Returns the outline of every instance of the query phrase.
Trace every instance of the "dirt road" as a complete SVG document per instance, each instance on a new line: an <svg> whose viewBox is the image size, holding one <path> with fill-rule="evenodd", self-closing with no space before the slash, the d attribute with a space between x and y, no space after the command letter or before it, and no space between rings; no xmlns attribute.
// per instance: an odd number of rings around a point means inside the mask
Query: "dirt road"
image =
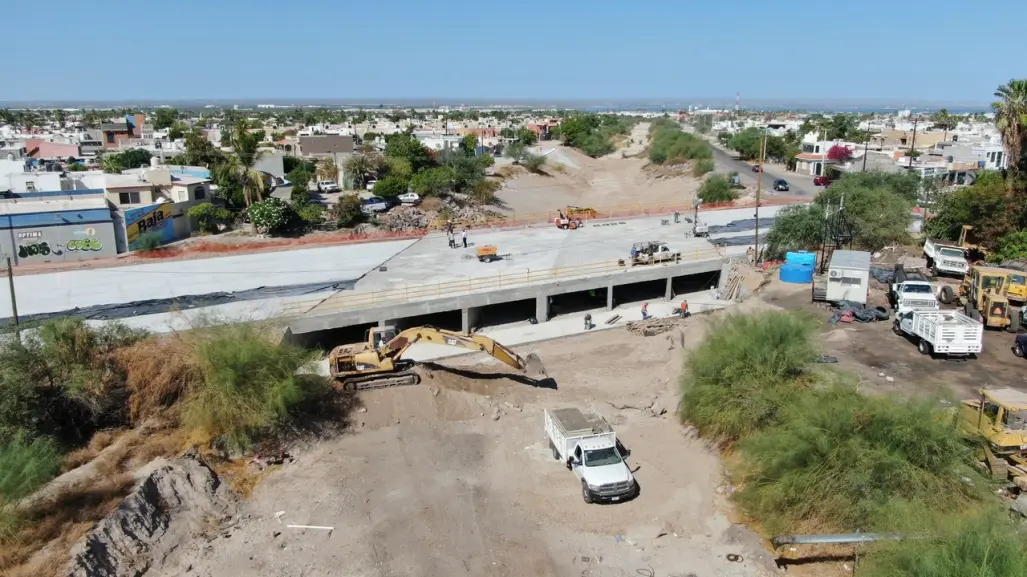
<svg viewBox="0 0 1027 577"><path fill-rule="evenodd" d="M555 388L534 387L508 378L504 369L475 356L453 359L451 370L436 368L421 386L360 393L364 406L353 415L354 433L318 444L298 455L297 461L269 475L244 507L243 520L229 539L221 539L192 562L194 575L329 575L527 575L636 575L636 569L653 569L657 575L765 576L771 563L757 536L728 520L725 483L717 456L681 426L673 415L683 335L687 344L697 340L706 321L693 318L680 333L656 337L639 337L618 329L536 346L555 381ZM611 505L585 505L576 478L551 456L542 429L542 408L593 405L615 424L642 491L634 501ZM335 530L289 529L287 524L330 526ZM727 554L742 555L742 562L727 561Z"/></svg>

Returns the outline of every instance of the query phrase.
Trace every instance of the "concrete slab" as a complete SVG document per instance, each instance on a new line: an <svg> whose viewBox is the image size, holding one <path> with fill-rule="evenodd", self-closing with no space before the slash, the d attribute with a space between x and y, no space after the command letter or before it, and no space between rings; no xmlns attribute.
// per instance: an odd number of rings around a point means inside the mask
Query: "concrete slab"
<svg viewBox="0 0 1027 577"><path fill-rule="evenodd" d="M468 248L449 249L445 233L430 235L391 260L385 272L374 270L356 283L354 290L342 291L306 312L311 315L340 310L341 301L349 301L356 294L378 291L401 291L412 296L402 300L424 300L435 296L429 291L412 289L468 281L468 292L476 292L472 279L490 279L509 280L509 286L533 283L539 275L529 273L614 261L628 257L633 243L650 240L661 240L682 251L682 262L692 259L719 260L708 240L684 237L691 225L684 221L663 225L659 217L590 224L576 231L560 230L554 227L532 228L502 231L471 231L468 236ZM495 245L502 260L487 263L479 262L475 256L477 248L484 245ZM717 223L726 223L751 216L747 211L740 211L710 211ZM496 290L497 284L490 283L481 290ZM590 276L589 271L583 271L581 276Z"/></svg>
<svg viewBox="0 0 1027 577"><path fill-rule="evenodd" d="M418 241L414 239L201 259L165 262L134 266L66 271L47 274L15 276L15 284L19 314L25 315L63 311L79 307L206 294L222 291L240 291L269 286L284 286L323 282L327 283L357 279ZM12 316L8 298L0 298L0 318Z"/></svg>

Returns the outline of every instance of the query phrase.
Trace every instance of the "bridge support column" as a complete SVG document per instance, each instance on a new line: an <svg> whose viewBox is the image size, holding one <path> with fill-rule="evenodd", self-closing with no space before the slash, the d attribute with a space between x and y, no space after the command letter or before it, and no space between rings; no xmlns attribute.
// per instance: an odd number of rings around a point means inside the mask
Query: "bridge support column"
<svg viewBox="0 0 1027 577"><path fill-rule="evenodd" d="M540 323L548 321L550 312L549 301L549 295L544 293L539 293L536 298L536 310L535 319Z"/></svg>
<svg viewBox="0 0 1027 577"><path fill-rule="evenodd" d="M719 278L719 282L717 288L721 291L725 289L730 278L732 265L730 261L725 261L722 266Z"/></svg>
<svg viewBox="0 0 1027 577"><path fill-rule="evenodd" d="M479 321L481 308L479 307L466 307L461 310L462 326L462 332L469 334L475 329Z"/></svg>
<svg viewBox="0 0 1027 577"><path fill-rule="evenodd" d="M615 308L614 291L614 285L609 285L606 290L606 307L609 312Z"/></svg>
<svg viewBox="0 0 1027 577"><path fill-rule="evenodd" d="M665 295L665 299L669 301L673 299L674 295L673 290L673 277L668 277L666 280Z"/></svg>

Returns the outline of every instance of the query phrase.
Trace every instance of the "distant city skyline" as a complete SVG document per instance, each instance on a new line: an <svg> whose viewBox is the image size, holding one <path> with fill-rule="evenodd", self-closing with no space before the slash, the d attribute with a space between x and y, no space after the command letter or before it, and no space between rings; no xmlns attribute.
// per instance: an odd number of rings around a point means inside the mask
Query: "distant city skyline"
<svg viewBox="0 0 1027 577"><path fill-rule="evenodd" d="M989 19L986 30L967 26L967 6L956 0L940 0L927 4L867 0L853 4L794 0L786 5L746 0L687 7L669 0L648 0L630 5L610 0L594 0L587 5L526 0L515 5L449 0L444 6L407 0L349 3L326 0L295 0L286 6L272 0L184 0L148 3L107 0L100 3L58 2L59 14L51 17L24 1L5 6L5 39L14 52L0 63L0 100L7 105L70 103L281 102L324 101L472 103L476 101L530 105L537 102L608 106L636 104L733 106L735 93L740 91L743 109L762 106L806 108L861 107L930 108L987 107L997 86L1027 75L1027 67L1014 56L1021 52L1019 27L1027 15L1027 1L995 0L987 8L1003 17ZM146 30L145 34L109 34L114 30Z"/></svg>

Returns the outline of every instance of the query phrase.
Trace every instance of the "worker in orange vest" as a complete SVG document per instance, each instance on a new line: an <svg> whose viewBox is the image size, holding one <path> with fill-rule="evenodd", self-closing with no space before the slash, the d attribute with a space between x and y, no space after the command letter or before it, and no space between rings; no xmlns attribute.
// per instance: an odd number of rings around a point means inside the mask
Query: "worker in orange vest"
<svg viewBox="0 0 1027 577"><path fill-rule="evenodd" d="M682 301L682 302L678 311L679 318L686 318L690 316L690 313L688 309L688 305L687 301Z"/></svg>

